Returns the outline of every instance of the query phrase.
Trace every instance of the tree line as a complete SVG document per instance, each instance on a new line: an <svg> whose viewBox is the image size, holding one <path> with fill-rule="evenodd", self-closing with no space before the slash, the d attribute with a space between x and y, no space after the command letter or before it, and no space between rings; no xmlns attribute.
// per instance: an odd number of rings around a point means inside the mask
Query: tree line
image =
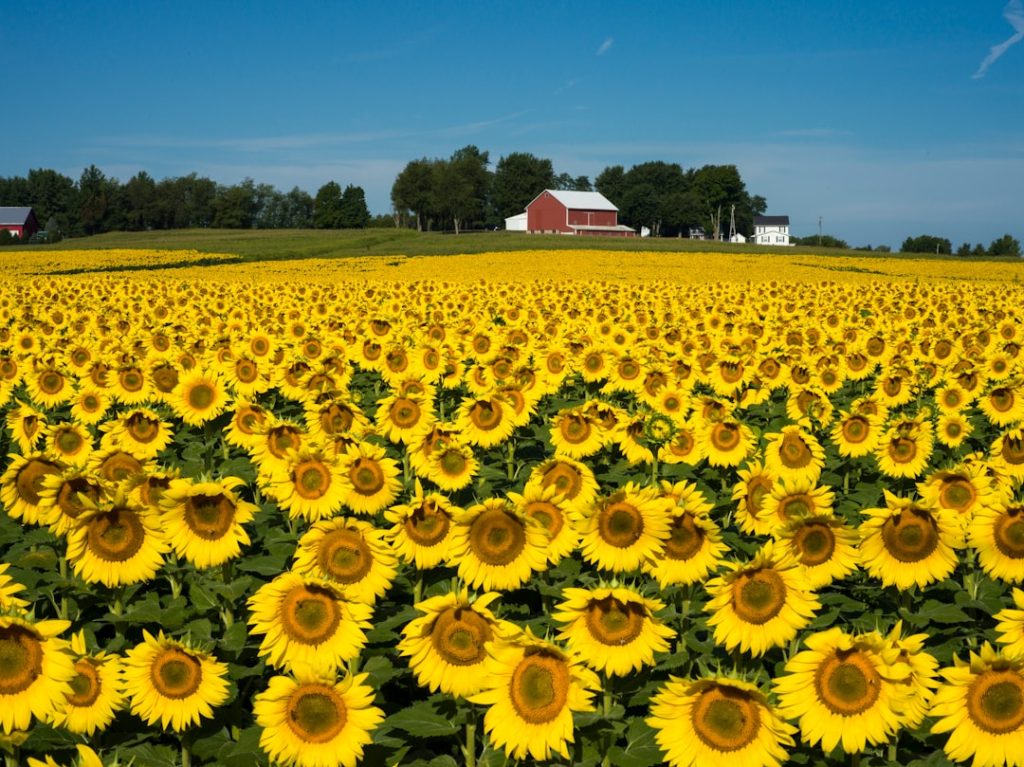
<svg viewBox="0 0 1024 767"><path fill-rule="evenodd" d="M124 183L106 175L94 165L89 165L77 180L51 169L31 169L25 177L0 177L0 205L33 207L38 219L50 236L81 236L113 231L134 231L202 227L229 228L361 228L373 223L362 187L349 184L344 189L335 181L326 182L314 197L297 186L286 192L248 178L235 185L223 185L195 173L156 181L143 170ZM0 243L13 239L8 232L0 233ZM390 226L392 217L383 217Z"/></svg>
<svg viewBox="0 0 1024 767"><path fill-rule="evenodd" d="M412 226L421 231L476 228L502 228L505 218L519 214L543 189L598 191L619 208L619 222L636 228L647 227L654 236L688 236L691 228L702 228L710 235L726 233L734 213L737 232L750 236L753 232L753 217L766 211L765 197L749 194L736 165L709 165L689 170L676 163L653 161L635 165L627 170L621 165L608 166L592 181L587 177L555 172L552 160L519 151L500 158L491 171L489 153L471 145L456 150L449 158L411 160L398 175L390 192L396 223Z"/></svg>

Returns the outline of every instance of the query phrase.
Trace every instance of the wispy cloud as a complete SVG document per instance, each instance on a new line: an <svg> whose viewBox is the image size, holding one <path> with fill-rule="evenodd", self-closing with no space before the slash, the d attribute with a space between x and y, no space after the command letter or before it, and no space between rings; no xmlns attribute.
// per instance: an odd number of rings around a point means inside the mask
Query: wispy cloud
<svg viewBox="0 0 1024 767"><path fill-rule="evenodd" d="M594 55L601 56L608 52L614 44L614 37L607 37L601 44Z"/></svg>
<svg viewBox="0 0 1024 767"><path fill-rule="evenodd" d="M1011 0L1004 9L1003 16L1011 26L1015 29L1015 33L1005 41L992 47L989 53L979 66L971 79L979 79L983 77L991 66L1012 46L1024 39L1024 9L1020 0Z"/></svg>

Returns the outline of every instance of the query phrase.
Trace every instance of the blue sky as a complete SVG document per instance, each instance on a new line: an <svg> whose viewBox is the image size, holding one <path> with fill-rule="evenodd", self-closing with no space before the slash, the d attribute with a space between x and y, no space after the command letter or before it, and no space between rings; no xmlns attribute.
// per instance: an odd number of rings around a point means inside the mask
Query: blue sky
<svg viewBox="0 0 1024 767"><path fill-rule="evenodd" d="M814 0L648 2L255 2L104 2L0 0L4 18L19 21L0 25L0 68L8 86L0 128L0 176L25 175L30 168L50 167L77 178L90 162L123 181L142 168L158 178L197 172L228 184L250 177L285 190L297 185L312 192L328 180L362 185L373 213L388 213L390 185L405 163L417 157L445 157L470 142L489 152L492 161L522 150L552 159L557 172L594 177L606 166L664 159L687 167L734 162L751 192L767 197L770 214L789 214L796 235L814 234L821 216L824 230L855 245L899 244L906 236L927 233L984 244L1008 232L1024 241L1024 51L1011 21L1024 18L1019 0L830 1ZM14 107L19 87L28 102Z"/></svg>

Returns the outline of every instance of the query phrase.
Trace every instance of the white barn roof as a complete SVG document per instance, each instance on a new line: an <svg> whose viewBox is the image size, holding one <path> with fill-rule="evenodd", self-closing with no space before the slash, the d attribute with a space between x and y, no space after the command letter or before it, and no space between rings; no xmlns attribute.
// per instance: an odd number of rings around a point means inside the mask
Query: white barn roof
<svg viewBox="0 0 1024 767"><path fill-rule="evenodd" d="M0 225L24 225L32 212L32 207L0 207Z"/></svg>
<svg viewBox="0 0 1024 767"><path fill-rule="evenodd" d="M544 190L569 209L617 211L619 209L599 192L591 192L556 190Z"/></svg>

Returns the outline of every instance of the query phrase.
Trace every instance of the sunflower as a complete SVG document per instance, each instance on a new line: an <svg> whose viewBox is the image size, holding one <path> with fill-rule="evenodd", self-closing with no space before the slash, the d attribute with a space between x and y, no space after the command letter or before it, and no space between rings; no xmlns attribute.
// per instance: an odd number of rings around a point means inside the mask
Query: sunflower
<svg viewBox="0 0 1024 767"><path fill-rule="evenodd" d="M109 385L108 391L118 402L128 405L139 405L155 398L153 394L153 381L140 367L133 363L119 366L116 370L112 370L108 373L107 378Z"/></svg>
<svg viewBox="0 0 1024 767"><path fill-rule="evenodd" d="M940 509L932 509L906 498L900 498L885 490L886 507L867 509L862 512L868 517L860 525L861 545L861 564L869 574L881 580L884 586L894 585L902 591L915 584L921 587L948 577L956 567L957 558L954 550L958 543L959 527L951 512Z"/></svg>
<svg viewBox="0 0 1024 767"><path fill-rule="evenodd" d="M174 435L169 423L161 419L158 414L147 408L135 408L120 415L117 420L103 424L100 429L105 432L101 442L101 448L106 449L118 448L144 459L154 458L172 442Z"/></svg>
<svg viewBox="0 0 1024 767"><path fill-rule="evenodd" d="M90 584L98 582L110 587L147 581L153 578L163 564L163 555L169 548L158 514L150 509L132 503L121 488L109 496L102 496L98 505L80 515L74 528L68 533L67 558L76 574Z"/></svg>
<svg viewBox="0 0 1024 767"><path fill-rule="evenodd" d="M750 428L730 415L702 422L698 428L698 436L701 446L701 452L712 466L721 467L732 467L740 465L754 449L754 435Z"/></svg>
<svg viewBox="0 0 1024 767"><path fill-rule="evenodd" d="M483 690L469 698L471 702L488 706L484 721L484 728L492 745L503 749L508 757L520 760L528 755L537 760L548 759L554 752L569 759L568 745L574 742L572 714L577 711L593 711L592 698L599 685L598 677L583 665L579 657L568 654L552 643L537 638L528 631L508 641L498 642L490 647Z"/></svg>
<svg viewBox="0 0 1024 767"><path fill-rule="evenodd" d="M362 758L365 746L371 742L371 733L384 719L384 711L372 705L375 692L367 683L368 674L347 675L339 681L333 673L307 668L298 668L293 676L275 676L270 678L266 689L255 696L253 706L256 724L262 728L260 746L269 756L272 762L290 767L354 767Z"/></svg>
<svg viewBox="0 0 1024 767"><path fill-rule="evenodd" d="M770 492L764 496L758 516L760 520L769 523L773 530L800 516L818 516L831 515L835 496L828 486L815 486L815 483L802 480L793 480L781 479L774 483Z"/></svg>
<svg viewBox="0 0 1024 767"><path fill-rule="evenodd" d="M965 463L951 469L935 471L916 486L925 504L929 506L948 510L956 514L966 527L974 514L983 507L998 504L998 496L982 464L976 463Z"/></svg>
<svg viewBox="0 0 1024 767"><path fill-rule="evenodd" d="M469 486L479 471L480 465L469 445L463 444L456 440L442 440L431 452L425 467L426 477L441 489L447 492L455 492Z"/></svg>
<svg viewBox="0 0 1024 767"><path fill-rule="evenodd" d="M257 437L251 440L246 446L260 476L266 478L271 478L282 472L287 472L290 453L299 450L311 440L298 423L276 417L268 411L262 425L256 428Z"/></svg>
<svg viewBox="0 0 1024 767"><path fill-rule="evenodd" d="M518 588L528 581L533 573L546 569L548 536L544 527L503 499L486 499L483 503L474 505L455 517L456 526L451 535L451 561L458 564L458 574L470 587L477 588L505 590Z"/></svg>
<svg viewBox="0 0 1024 767"><path fill-rule="evenodd" d="M397 498L402 486L399 476L402 471L394 459L387 457L384 448L364 441L350 447L341 459L341 468L347 479L350 489L344 500L344 505L353 512L359 514L374 514L392 504Z"/></svg>
<svg viewBox="0 0 1024 767"><path fill-rule="evenodd" d="M820 606L817 596L808 590L794 559L776 552L770 541L747 563L725 563L730 571L707 582L705 586L711 598L704 609L711 614L707 625L714 628L714 641L731 651L736 647L755 656L763 655L772 647L783 646L797 635L798 631L807 626Z"/></svg>
<svg viewBox="0 0 1024 767"><path fill-rule="evenodd" d="M526 488L522 494L511 492L507 495L508 499L517 510L541 525L547 533L548 539L546 554L549 562L554 565L573 552L578 544L578 535L570 519L569 506L563 495L552 485L546 487L531 485Z"/></svg>
<svg viewBox="0 0 1024 767"><path fill-rule="evenodd" d="M187 479L173 479L162 494L159 503L162 525L171 547L179 557L191 562L198 570L220 565L240 555L242 546L247 546L250 540L242 525L251 521L258 507L239 498L236 491L245 484L238 477L228 477L217 481L195 482Z"/></svg>
<svg viewBox="0 0 1024 767"><path fill-rule="evenodd" d="M1008 430L992 442L990 451L992 457L991 462L1001 471L1019 481L1024 478L1024 427L1019 427Z"/></svg>
<svg viewBox="0 0 1024 767"><path fill-rule="evenodd" d="M655 731L655 738L670 767L704 767L708 765L731 765L735 767L778 767L789 758L785 748L794 745L793 736L795 728L783 720L756 686L743 681L719 676L707 677L693 681L671 677L650 700L650 715L646 721Z"/></svg>
<svg viewBox="0 0 1024 767"><path fill-rule="evenodd" d="M732 499L737 501L736 518L740 529L743 533L757 535L768 535L774 526L771 520L762 518L761 513L766 499L772 492L775 482L775 475L758 461L748 463L738 474L739 480L733 490Z"/></svg>
<svg viewBox="0 0 1024 767"><path fill-rule="evenodd" d="M378 432L394 443L411 444L420 436L431 429L436 417L428 401L421 395L405 394L401 395L394 393L378 401L376 416Z"/></svg>
<svg viewBox="0 0 1024 767"><path fill-rule="evenodd" d="M936 430L936 438L944 445L950 448L960 447L973 430L973 426L968 420L958 413L947 413L939 417Z"/></svg>
<svg viewBox="0 0 1024 767"><path fill-rule="evenodd" d="M414 494L407 504L394 505L384 512L385 519L393 525L386 533L396 554L399 558L421 570L431 568L447 562L449 555L453 515L462 512L446 497L436 493L424 494L421 483L416 479Z"/></svg>
<svg viewBox="0 0 1024 767"><path fill-rule="evenodd" d="M923 649L930 636L925 633L903 636L902 631L902 621L897 621L890 633L884 639L884 643L895 655L897 661L906 664L910 674L900 682L909 693L902 707L900 726L913 729L920 726L928 712L929 706L938 683L937 679L938 661Z"/></svg>
<svg viewBox="0 0 1024 767"><path fill-rule="evenodd" d="M945 414L954 414L959 413L969 405L972 399L971 395L954 383L950 383L938 389L934 394L935 403L939 410Z"/></svg>
<svg viewBox="0 0 1024 767"><path fill-rule="evenodd" d="M70 732L92 736L97 730L102 731L106 729L125 702L122 677L123 663L119 656L103 652L89 653L86 645L84 631L80 631L71 638L70 647L74 657L75 676L70 680L71 691L65 696L65 705L51 712L50 721L54 726L64 728Z"/></svg>
<svg viewBox="0 0 1024 767"><path fill-rule="evenodd" d="M93 449L93 438L86 427L80 424L65 422L61 422L46 427L44 431L44 450L57 461L65 465L82 466L86 464Z"/></svg>
<svg viewBox="0 0 1024 767"><path fill-rule="evenodd" d="M1016 424L1024 419L1024 394L1019 383L1013 384L1001 381L978 399L978 406L989 422L998 427L1006 427Z"/></svg>
<svg viewBox="0 0 1024 767"><path fill-rule="evenodd" d="M210 654L194 648L188 644L165 636L162 630L155 637L144 629L142 642L127 651L124 660L124 691L130 702L131 711L150 725L159 724L165 730L169 727L179 733L206 718L212 717L214 708L224 703L229 698L228 666Z"/></svg>
<svg viewBox="0 0 1024 767"><path fill-rule="evenodd" d="M661 492L663 496L673 501L674 505L669 510L669 537L664 541L662 552L653 559L643 563L642 569L657 579L662 589L671 584L691 584L704 580L711 571L715 569L728 548L723 542L720 528L710 517L712 506L693 483L661 481Z"/></svg>
<svg viewBox="0 0 1024 767"><path fill-rule="evenodd" d="M838 421L832 427L830 436L838 451L841 456L851 458L861 457L870 454L875 450L881 434L881 420L876 416L863 413L851 412L842 412Z"/></svg>
<svg viewBox="0 0 1024 767"><path fill-rule="evenodd" d="M248 450L259 442L270 415L263 407L247 399L237 399L229 406L232 413L231 422L224 432L224 439L228 444Z"/></svg>
<svg viewBox="0 0 1024 767"><path fill-rule="evenodd" d="M106 491L103 484L91 473L79 468L71 467L57 474L48 474L44 476L39 490L38 519L39 524L48 526L55 535L65 536L75 527L79 516L98 503L100 498Z"/></svg>
<svg viewBox="0 0 1024 767"><path fill-rule="evenodd" d="M47 476L60 474L63 467L43 453L30 453L26 455L9 454L10 462L7 469L0 478L0 498L7 513L13 519L19 519L28 524L38 524L42 498L41 493Z"/></svg>
<svg viewBox="0 0 1024 767"><path fill-rule="evenodd" d="M65 697L72 692L71 681L75 676L74 660L67 650L67 642L57 637L71 626L70 621L50 620L36 621L17 615L0 615L0 724L3 734L9 734L17 730L28 730L33 716L43 720L54 710L60 707Z"/></svg>
<svg viewBox="0 0 1024 767"><path fill-rule="evenodd" d="M8 411L5 418L6 424L22 454L27 454L33 451L44 435L44 428L47 422L45 413L19 401L17 406Z"/></svg>
<svg viewBox="0 0 1024 767"><path fill-rule="evenodd" d="M1008 582L1017 583L1024 581L1024 503L1011 502L1006 504L1000 503L980 508L970 522L968 537L971 547L977 551L981 567L990 577Z"/></svg>
<svg viewBox="0 0 1024 767"><path fill-rule="evenodd" d="M933 450L934 443L931 422L922 417L910 419L900 419L890 426L881 438L875 450L875 454L880 471L888 477L901 478L914 478L920 476L927 466Z"/></svg>
<svg viewBox="0 0 1024 767"><path fill-rule="evenodd" d="M108 393L98 388L90 386L84 386L77 391L72 400L71 417L77 423L84 425L91 425L102 421L111 405L111 398Z"/></svg>
<svg viewBox="0 0 1024 767"><path fill-rule="evenodd" d="M152 461L140 458L122 449L116 448L109 449L98 449L91 454L87 465L88 470L104 481L115 484L136 479L139 475L147 473L155 467Z"/></svg>
<svg viewBox="0 0 1024 767"><path fill-rule="evenodd" d="M977 654L971 651L967 662L954 655L954 666L939 671L945 681L934 694L929 714L935 721L931 733L950 733L943 750L952 760L961 761L973 758L972 764L978 767L996 767L1000 765L1018 765L1024 762L1024 658L1003 655L997 652L986 642Z"/></svg>
<svg viewBox="0 0 1024 767"><path fill-rule="evenodd" d="M554 487L559 494L563 495L570 511L575 511L589 506L597 496L599 487L592 470L585 464L563 456L558 456L534 465L528 478L524 492L537 487L543 488Z"/></svg>
<svg viewBox="0 0 1024 767"><path fill-rule="evenodd" d="M178 417L187 424L193 426L200 426L218 416L226 407L228 403L227 389L220 376L215 373L195 369L182 376L170 403Z"/></svg>
<svg viewBox="0 0 1024 767"><path fill-rule="evenodd" d="M658 449L658 460L667 464L681 464L696 466L706 455L706 447L700 437L700 429L695 426L695 419L691 418L682 423L676 423L671 439Z"/></svg>
<svg viewBox="0 0 1024 767"><path fill-rule="evenodd" d="M826 754L841 744L844 751L851 754L862 751L867 744L876 745L886 742L901 725L901 714L911 691L901 681L908 678L910 670L906 663L898 662L877 633L857 636L850 635L836 627L812 635L804 641L805 649L792 657L785 663L785 673L773 681L773 688L779 700L779 712L789 720L798 720L803 741L811 746L819 743Z"/></svg>
<svg viewBox="0 0 1024 767"><path fill-rule="evenodd" d="M485 680L484 670L488 647L500 636L513 631L513 626L498 619L487 607L500 595L493 591L474 597L465 589L417 602L413 607L424 615L411 620L402 631L403 636L397 645L398 653L409 658L409 665L419 684L433 692L437 691L463 698L471 696L483 689Z"/></svg>
<svg viewBox="0 0 1024 767"><path fill-rule="evenodd" d="M849 526L844 520L828 513L800 515L779 527L774 532L779 548L797 561L805 585L811 589L818 589L844 578L856 570L859 559L859 536L857 531Z"/></svg>
<svg viewBox="0 0 1024 767"><path fill-rule="evenodd" d="M276 668L292 669L297 664L312 664L319 667L337 669L359 654L366 642L365 631L371 627L372 606L347 600L339 587L329 581L293 572L285 572L262 586L248 601L250 609L249 623L253 633L264 635L258 653Z"/></svg>
<svg viewBox="0 0 1024 767"><path fill-rule="evenodd" d="M45 409L54 409L69 401L73 395L72 379L66 370L59 370L51 366L47 366L40 369L26 374L24 378L24 384L32 400L41 407Z"/></svg>
<svg viewBox="0 0 1024 767"><path fill-rule="evenodd" d="M607 440L607 433L593 413L580 408L561 409L552 420L550 431L550 438L557 454L579 460L595 453L601 449Z"/></svg>
<svg viewBox="0 0 1024 767"><path fill-rule="evenodd" d="M366 521L344 518L316 522L299 540L295 555L294 571L331 581L342 593L346 599L371 605L388 590L397 572L396 556L384 537L385 533Z"/></svg>
<svg viewBox="0 0 1024 767"><path fill-rule="evenodd" d="M657 489L639 486L628 482L623 488L608 496L598 499L588 508L576 513L575 524L581 536L581 550L584 559L602 569L614 572L626 572L638 569L645 561L652 560L660 554L670 534L670 510L673 505L672 501L662 496Z"/></svg>
<svg viewBox="0 0 1024 767"><path fill-rule="evenodd" d="M468 442L482 448L489 448L502 443L511 436L515 428L511 404L497 395L485 396L478 395L464 400L460 406L455 426Z"/></svg>
<svg viewBox="0 0 1024 767"><path fill-rule="evenodd" d="M790 425L782 428L780 432L765 435L767 443L764 449L764 459L765 467L775 478L796 481L801 481L813 484L818 481L824 464L824 451L816 438L800 425Z"/></svg>
<svg viewBox="0 0 1024 767"><path fill-rule="evenodd" d="M996 627L998 634L997 642L1003 646L1003 650L1006 655L1024 658L1024 590L1014 588L1012 594L1016 609L1010 608L1004 608L993 616L998 623Z"/></svg>
<svg viewBox="0 0 1024 767"><path fill-rule="evenodd" d="M655 663L654 653L669 651L668 639L677 633L655 617L655 613L664 608L664 602L644 597L636 591L622 587L600 587L592 589L567 588L562 591L563 601L557 605L550 618L563 624L557 639L566 641L568 648L580 655L591 668L611 676L623 676Z"/></svg>
<svg viewBox="0 0 1024 767"><path fill-rule="evenodd" d="M341 460L328 451L313 443L306 443L297 450L289 452L280 469L264 480L265 490L292 519L302 519L313 521L329 518L339 513L352 489L351 484Z"/></svg>

